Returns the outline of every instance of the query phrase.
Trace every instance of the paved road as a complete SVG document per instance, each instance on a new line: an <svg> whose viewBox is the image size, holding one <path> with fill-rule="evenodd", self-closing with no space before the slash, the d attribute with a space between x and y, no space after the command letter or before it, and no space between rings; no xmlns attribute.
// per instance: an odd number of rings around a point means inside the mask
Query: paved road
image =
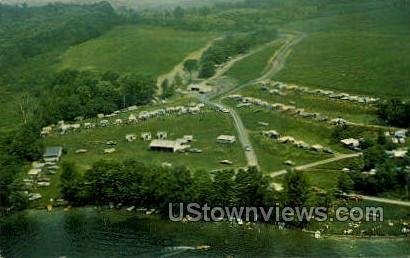
<svg viewBox="0 0 410 258"><path fill-rule="evenodd" d="M293 168L296 170L301 171L311 168L341 160L356 157L358 157L362 155L362 153L356 153L352 154L338 154L334 157L328 159L315 162L299 166ZM270 173L271 178L274 178L283 175L287 173L287 171L286 169Z"/></svg>
<svg viewBox="0 0 410 258"><path fill-rule="evenodd" d="M390 204L394 205L405 206L410 207L410 202L406 201L402 201L393 199L382 198L370 196L355 194L347 194L346 196L352 197L357 196L365 200L377 202Z"/></svg>
<svg viewBox="0 0 410 258"><path fill-rule="evenodd" d="M258 166L258 160L247 131L238 113L234 109L216 101L211 100L230 92L231 91L221 91L216 94L202 96L198 96L201 100L211 105L227 109L233 118L235 127L237 131L239 140L243 147L247 161L248 166ZM270 78L282 69L292 47L298 43L304 38L304 34L282 34L281 40L285 39L285 42L281 48L277 50L271 60L271 65L267 68L265 73L261 77L250 82L236 87L232 91L236 91L259 82ZM264 49L277 42L278 39L256 49L245 55L240 56L233 59L225 66L217 71L216 75L200 83L205 84L212 80L214 80L221 76L227 71L236 63L246 57Z"/></svg>

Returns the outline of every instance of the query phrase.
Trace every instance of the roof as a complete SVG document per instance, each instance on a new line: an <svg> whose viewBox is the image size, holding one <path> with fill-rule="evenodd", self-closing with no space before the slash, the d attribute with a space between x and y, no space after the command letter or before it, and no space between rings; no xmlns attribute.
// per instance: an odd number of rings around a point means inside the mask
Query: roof
<svg viewBox="0 0 410 258"><path fill-rule="evenodd" d="M236 137L235 136L225 135L221 135L217 137L217 140L226 141L235 141Z"/></svg>
<svg viewBox="0 0 410 258"><path fill-rule="evenodd" d="M170 148L174 149L178 147L179 147L179 145L176 141L168 140L156 140L158 139L154 140L150 143L150 148Z"/></svg>
<svg viewBox="0 0 410 258"><path fill-rule="evenodd" d="M61 156L62 150L63 148L59 146L55 146L57 147L47 147L43 155L45 157L57 157Z"/></svg>
<svg viewBox="0 0 410 258"><path fill-rule="evenodd" d="M347 138L349 139L345 139L341 140L342 143L346 145L350 145L355 147L359 146L360 143L359 140L352 138Z"/></svg>

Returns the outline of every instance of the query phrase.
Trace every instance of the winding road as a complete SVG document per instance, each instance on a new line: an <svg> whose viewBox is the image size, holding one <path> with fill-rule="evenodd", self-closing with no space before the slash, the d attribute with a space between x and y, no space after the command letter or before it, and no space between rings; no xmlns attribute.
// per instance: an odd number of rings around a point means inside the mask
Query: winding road
<svg viewBox="0 0 410 258"><path fill-rule="evenodd" d="M256 153L255 152L246 129L239 114L232 108L223 104L218 100L214 100L224 95L229 94L267 79L269 79L283 68L285 62L291 51L291 48L301 41L306 35L299 33L295 33L293 34L281 34L281 38L266 44L251 51L245 55L239 56L229 61L225 66L218 70L214 76L201 82L201 85L205 85L211 81L220 77L234 65L239 61L268 47L280 40L284 40L284 44L275 53L271 59L271 64L265 69L265 73L260 77L254 80L236 87L232 89L219 91L217 94L195 95L198 98L203 102L218 108L223 108L229 111L230 115L232 116L239 140L244 150L248 166L254 166L259 167Z"/></svg>

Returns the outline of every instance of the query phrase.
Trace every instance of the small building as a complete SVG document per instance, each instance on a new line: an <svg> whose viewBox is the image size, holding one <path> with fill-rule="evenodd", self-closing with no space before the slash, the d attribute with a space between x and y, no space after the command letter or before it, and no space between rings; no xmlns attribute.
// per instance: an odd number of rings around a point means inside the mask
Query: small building
<svg viewBox="0 0 410 258"><path fill-rule="evenodd" d="M31 177L35 177L38 176L41 172L42 170L41 169L37 169L33 168L32 170L31 168L28 172L28 175L33 176Z"/></svg>
<svg viewBox="0 0 410 258"><path fill-rule="evenodd" d="M104 154L111 154L117 151L116 150L115 148L106 148L108 149L104 149Z"/></svg>
<svg viewBox="0 0 410 258"><path fill-rule="evenodd" d="M95 127L95 124L87 122L88 123L84 123L84 128L86 129L90 129Z"/></svg>
<svg viewBox="0 0 410 258"><path fill-rule="evenodd" d="M56 147L47 147L43 155L43 160L47 162L58 161L62 155L63 149L62 147L58 146Z"/></svg>
<svg viewBox="0 0 410 258"><path fill-rule="evenodd" d="M137 122L137 117L133 114L131 114L130 116L129 114L128 121L129 122L134 123L132 122Z"/></svg>
<svg viewBox="0 0 410 258"><path fill-rule="evenodd" d="M121 125L123 123L122 119L116 119L114 124L117 125Z"/></svg>
<svg viewBox="0 0 410 258"><path fill-rule="evenodd" d="M273 130L268 130L270 131L263 131L262 134L263 135L266 137L268 137L273 139L277 139L281 136L280 135L277 131Z"/></svg>
<svg viewBox="0 0 410 258"><path fill-rule="evenodd" d="M159 131L161 132L157 132L157 139L163 140L167 139L167 132L163 131Z"/></svg>
<svg viewBox="0 0 410 258"><path fill-rule="evenodd" d="M345 139L341 140L341 144L342 143L346 146L350 148L358 148L360 145L360 141L356 139L352 138L347 138L349 139Z"/></svg>
<svg viewBox="0 0 410 258"><path fill-rule="evenodd" d="M158 151L173 152L182 151L191 146L187 145L186 145L176 140L175 141L171 140L167 140L155 139L157 140L153 140L150 144L149 147L151 150Z"/></svg>
<svg viewBox="0 0 410 258"><path fill-rule="evenodd" d="M390 151L386 151L386 154L391 158L402 158L406 157L408 153L408 149L404 148L400 149L398 149Z"/></svg>
<svg viewBox="0 0 410 258"><path fill-rule="evenodd" d="M150 141L152 138L152 136L150 132L143 132L141 135L141 139L144 141Z"/></svg>
<svg viewBox="0 0 410 258"><path fill-rule="evenodd" d="M401 130L399 130L394 133L394 136L399 139L405 139L406 137L407 130L403 129Z"/></svg>
<svg viewBox="0 0 410 258"><path fill-rule="evenodd" d="M212 87L204 85L194 84L192 84L188 86L188 90L193 92L197 92L201 94L203 94L208 93L212 91Z"/></svg>
<svg viewBox="0 0 410 258"><path fill-rule="evenodd" d="M101 120L100 122L100 126L103 127L105 127L109 125L109 121L107 120Z"/></svg>
<svg viewBox="0 0 410 258"><path fill-rule="evenodd" d="M347 124L347 121L341 118L335 118L337 119L332 119L330 122L331 124L336 125L343 126Z"/></svg>
<svg viewBox="0 0 410 258"><path fill-rule="evenodd" d="M314 145L312 145L311 148L313 151L319 152L323 151L324 147L322 145L316 144Z"/></svg>
<svg viewBox="0 0 410 258"><path fill-rule="evenodd" d="M138 137L134 134L127 134L125 137L128 142L132 142L136 140L137 138Z"/></svg>
<svg viewBox="0 0 410 258"><path fill-rule="evenodd" d="M193 137L192 135L184 135L183 138L184 139L189 142L192 142L194 138Z"/></svg>
<svg viewBox="0 0 410 258"><path fill-rule="evenodd" d="M280 138L277 140L281 143L290 143L292 144L296 142L296 141L293 137L289 136L285 136Z"/></svg>
<svg viewBox="0 0 410 258"><path fill-rule="evenodd" d="M226 144L232 144L236 141L236 137L235 136L225 135L221 135L217 137L217 143Z"/></svg>

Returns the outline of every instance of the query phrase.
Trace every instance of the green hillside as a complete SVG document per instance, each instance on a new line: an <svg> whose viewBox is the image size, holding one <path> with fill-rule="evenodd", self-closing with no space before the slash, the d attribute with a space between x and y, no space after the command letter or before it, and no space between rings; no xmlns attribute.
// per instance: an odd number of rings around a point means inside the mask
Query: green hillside
<svg viewBox="0 0 410 258"><path fill-rule="evenodd" d="M313 19L307 22L295 23L291 27L298 30L307 31L308 36L296 47L289 58L285 67L275 79L304 84L321 86L321 87L387 97L400 96L410 96L410 16L408 11L394 8L349 13L345 10L351 8L356 9L361 6L339 6L338 15Z"/></svg>
<svg viewBox="0 0 410 258"><path fill-rule="evenodd" d="M69 68L88 69L100 71L114 71L120 73L141 73L150 74L157 76L170 70L183 59L189 53L201 48L208 41L213 38L213 34L201 32L189 32L167 28L153 27L121 26L100 37L84 43L72 48L62 55L61 60L60 69Z"/></svg>
<svg viewBox="0 0 410 258"><path fill-rule="evenodd" d="M240 83L244 83L257 78L262 75L264 70L277 49L281 46L282 42L278 42L256 53L245 58L234 65L226 74L228 76L235 79Z"/></svg>

